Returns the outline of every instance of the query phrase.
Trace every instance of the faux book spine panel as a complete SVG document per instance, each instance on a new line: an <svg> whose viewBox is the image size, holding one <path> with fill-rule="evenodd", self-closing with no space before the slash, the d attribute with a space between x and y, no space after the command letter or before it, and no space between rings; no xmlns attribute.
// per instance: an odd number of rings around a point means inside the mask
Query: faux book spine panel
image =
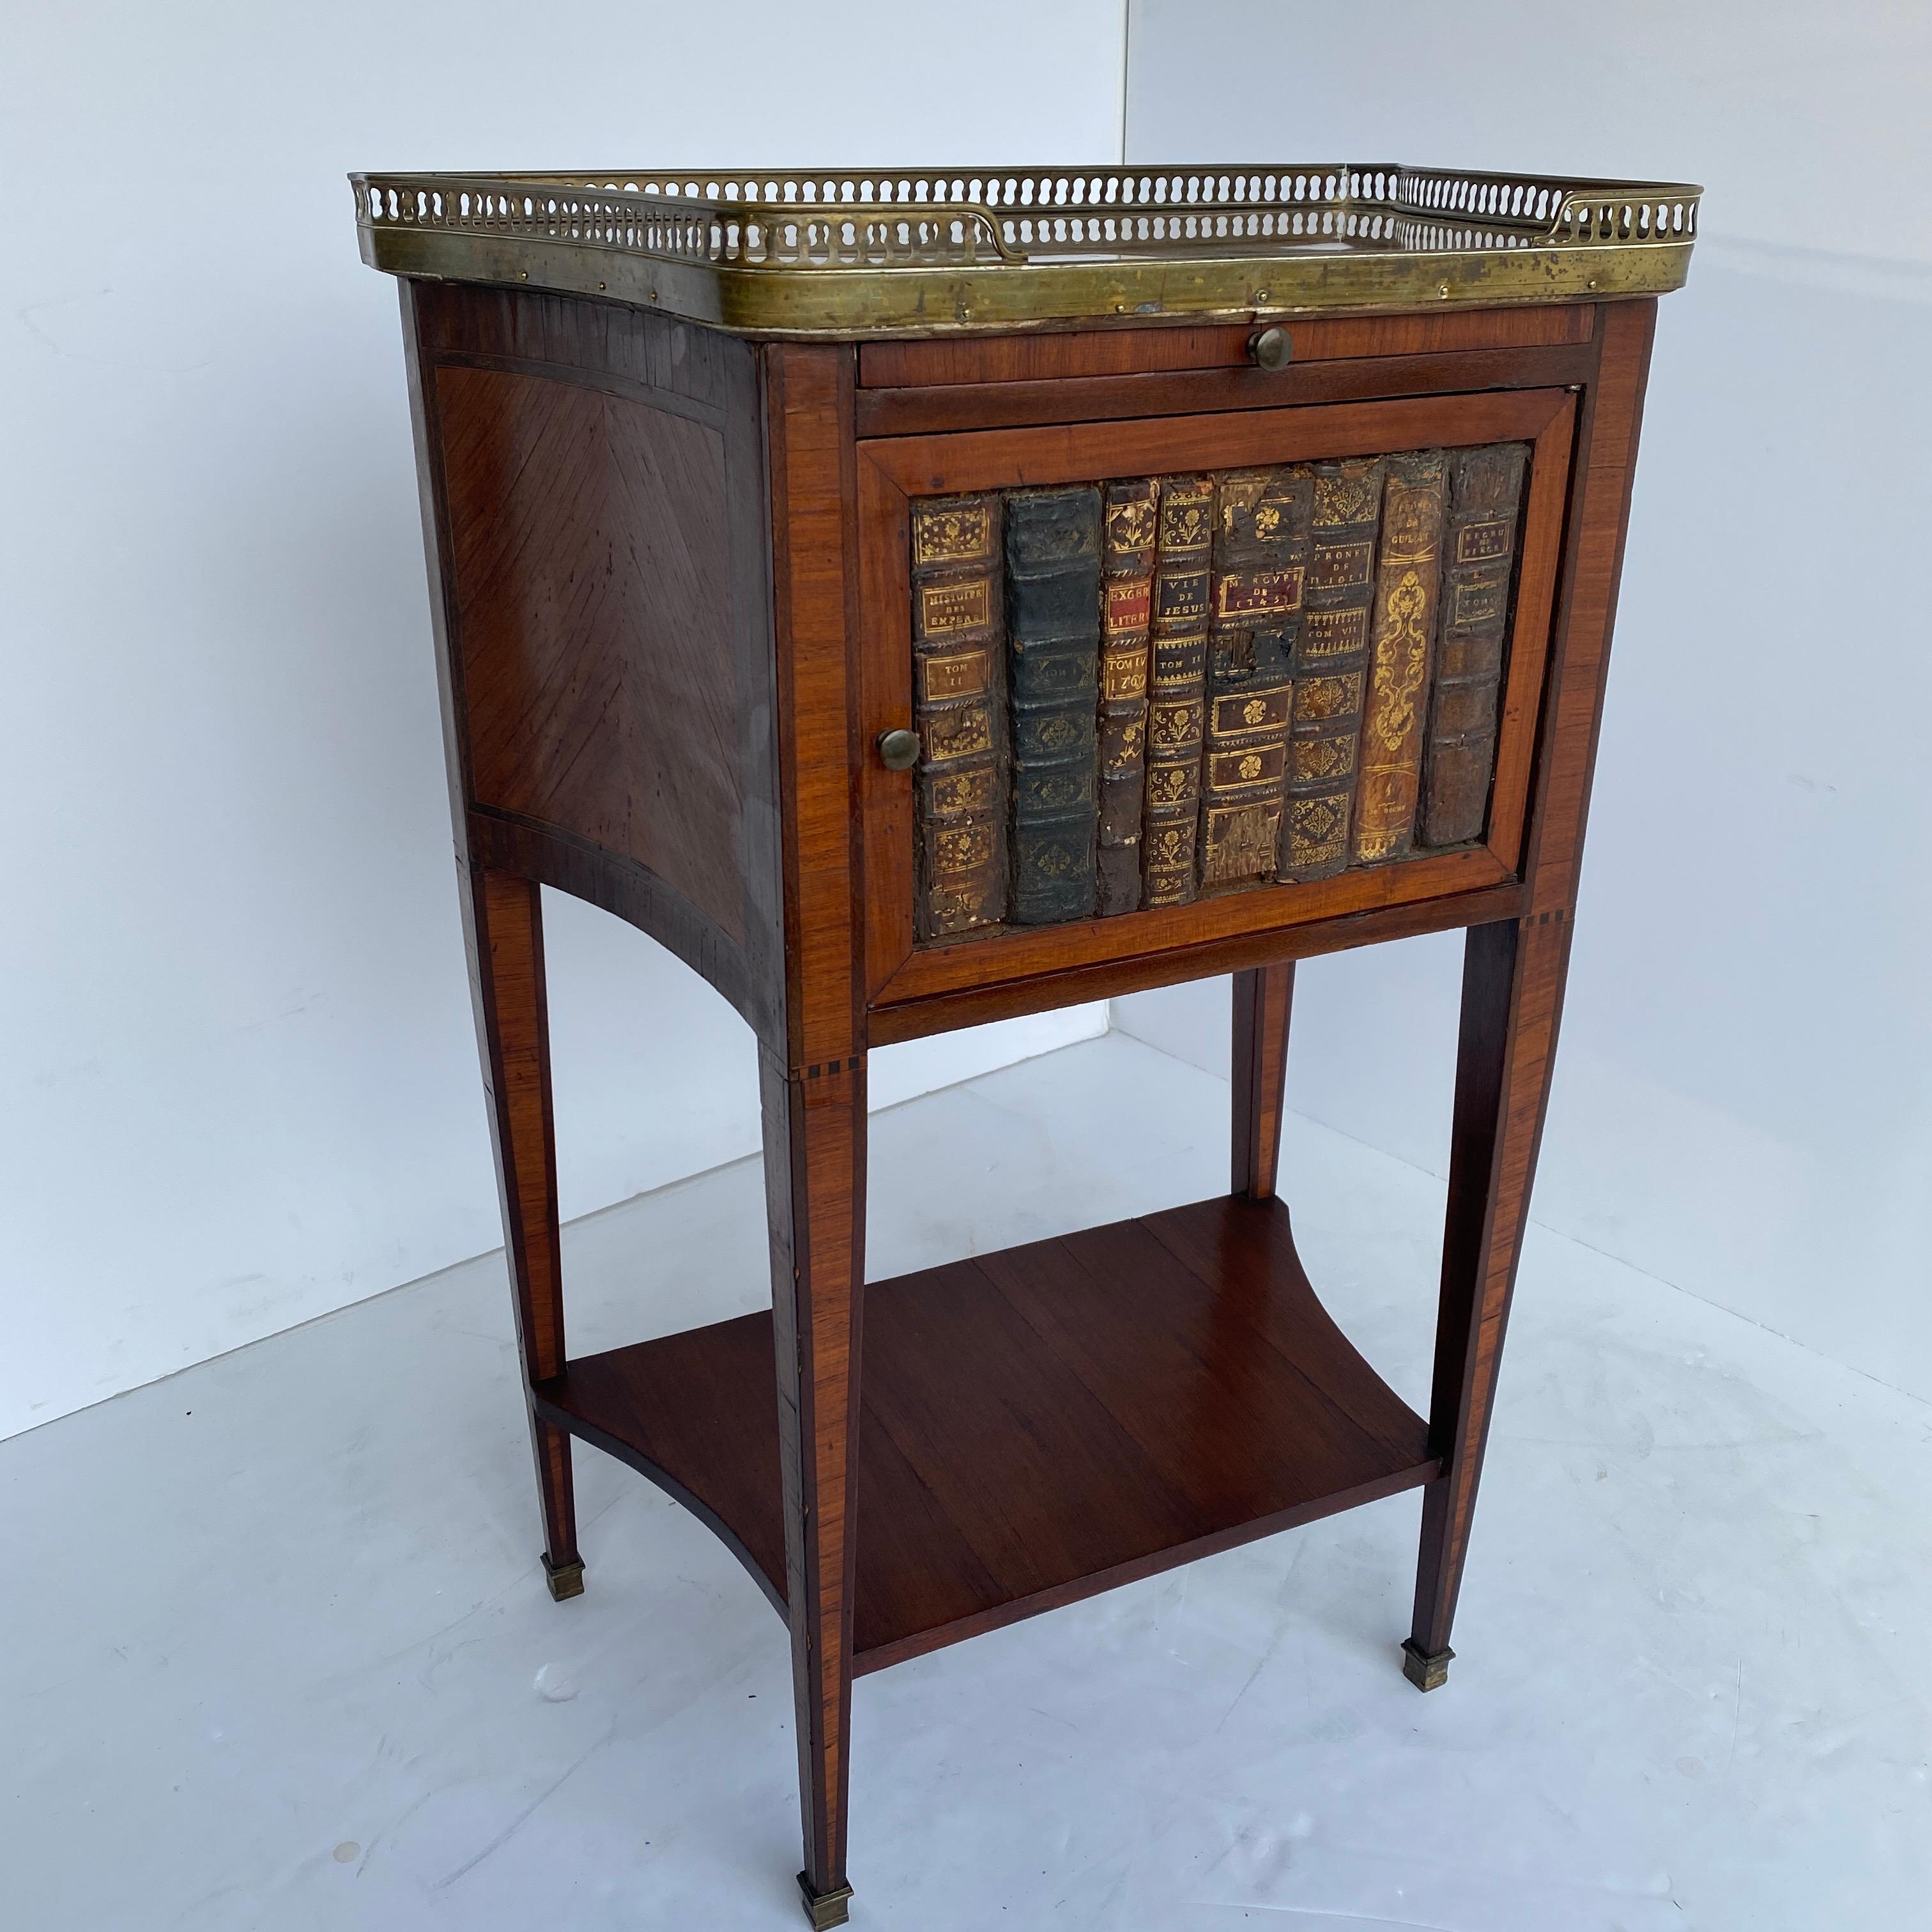
<svg viewBox="0 0 1932 1932"><path fill-rule="evenodd" d="M1352 852L1358 864L1406 856L1412 848L1418 804L1433 626L1437 603L1446 464L1442 452L1426 452L1390 458L1388 468L1373 612L1373 636L1358 771Z"/></svg>
<svg viewBox="0 0 1932 1932"><path fill-rule="evenodd" d="M1143 836L1144 906L1154 908L1190 903L1197 896L1196 861L1214 492L1213 478L1196 475L1161 478L1153 602Z"/></svg>
<svg viewBox="0 0 1932 1932"><path fill-rule="evenodd" d="M1441 848L1477 838L1484 830L1495 758L1498 693L1507 634L1522 486L1529 452L1526 445L1509 444L1456 452L1450 457L1438 662L1431 694L1424 760L1420 836L1424 845Z"/></svg>
<svg viewBox="0 0 1932 1932"><path fill-rule="evenodd" d="M1003 922L1007 912L1005 652L1001 579L1001 496L991 494L914 501L910 514L914 716L922 752L916 772L915 933L922 939L954 937Z"/></svg>
<svg viewBox="0 0 1932 1932"><path fill-rule="evenodd" d="M1208 890L1272 880L1276 870L1290 717L1292 660L1299 626L1309 555L1313 475L1305 465L1292 468L1228 472L1218 478L1216 487L1200 843L1200 883Z"/></svg>
<svg viewBox="0 0 1932 1932"><path fill-rule="evenodd" d="M1100 800L1096 860L1096 910L1104 916L1135 911L1142 902L1142 854L1153 571L1158 518L1158 481L1148 478L1111 483L1106 487L1104 513L1100 752Z"/></svg>
<svg viewBox="0 0 1932 1932"><path fill-rule="evenodd" d="M1367 674L1376 548L1386 465L1378 460L1322 462L1314 466L1310 561L1294 659L1293 714L1289 744L1286 808L1279 875L1284 881L1313 880L1343 870L1349 861L1363 700Z"/></svg>
<svg viewBox="0 0 1932 1932"><path fill-rule="evenodd" d="M1097 821L1096 732L1100 629L1100 494L1096 488L1009 491L1005 506L1006 589L1012 734L1012 919L1019 925L1053 923L1092 916L1094 910L1094 858Z"/></svg>
<svg viewBox="0 0 1932 1932"><path fill-rule="evenodd" d="M1199 896L1302 882L1480 838L1487 818L1530 449L1520 443L914 500L911 518L914 713L922 750L916 776L915 934L922 943L1188 903Z"/></svg>

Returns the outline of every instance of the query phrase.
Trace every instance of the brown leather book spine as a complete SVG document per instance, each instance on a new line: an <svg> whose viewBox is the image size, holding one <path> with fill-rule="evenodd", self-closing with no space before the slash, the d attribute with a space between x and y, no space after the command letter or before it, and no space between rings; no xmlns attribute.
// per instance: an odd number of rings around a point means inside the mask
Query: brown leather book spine
<svg viewBox="0 0 1932 1932"><path fill-rule="evenodd" d="M1376 552L1384 483L1383 460L1356 458L1314 464L1311 556L1294 659L1294 714L1288 753L1287 803L1279 876L1286 881L1310 880L1330 876L1348 866L1363 701L1368 671Z"/></svg>
<svg viewBox="0 0 1932 1932"><path fill-rule="evenodd" d="M1001 574L1001 501L991 494L914 500L910 506L914 721L921 749L915 784L915 934L920 940L948 937L1001 923L1007 917L1006 694Z"/></svg>
<svg viewBox="0 0 1932 1932"><path fill-rule="evenodd" d="M1103 514L1102 603L1102 626L1099 724L1100 802L1096 865L1096 912L1105 916L1137 910L1142 902L1142 853L1153 568L1157 534L1158 480L1152 478L1112 482L1106 486Z"/></svg>
<svg viewBox="0 0 1932 1932"><path fill-rule="evenodd" d="M1199 847L1202 890L1210 892L1274 880L1276 871L1290 716L1292 656L1300 624L1310 553L1313 476L1305 464L1287 469L1226 472L1217 476Z"/></svg>
<svg viewBox="0 0 1932 1932"><path fill-rule="evenodd" d="M1352 848L1356 864L1401 859L1412 850L1418 801L1429 674L1438 591L1447 464L1442 452L1430 450L1388 458L1375 596L1369 686L1365 699Z"/></svg>
<svg viewBox="0 0 1932 1932"><path fill-rule="evenodd" d="M1156 550L1154 580L1142 851L1144 906L1155 908L1190 903L1196 896L1196 854L1214 490L1213 478L1196 475L1160 478Z"/></svg>
<svg viewBox="0 0 1932 1932"><path fill-rule="evenodd" d="M1441 606L1424 760L1420 842L1435 848L1477 841L1484 833L1495 760L1500 682L1507 651L1520 512L1529 450L1523 444L1503 444L1456 452L1450 456Z"/></svg>

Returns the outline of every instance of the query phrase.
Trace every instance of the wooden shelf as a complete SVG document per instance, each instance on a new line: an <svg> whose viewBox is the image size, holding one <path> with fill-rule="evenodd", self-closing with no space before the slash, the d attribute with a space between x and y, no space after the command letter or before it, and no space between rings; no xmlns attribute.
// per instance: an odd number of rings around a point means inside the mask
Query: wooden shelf
<svg viewBox="0 0 1932 1932"><path fill-rule="evenodd" d="M1428 1480L1438 1473L1423 1422L1381 1379L1323 1311L1300 1267L1282 1204L1227 1197L925 1270L866 1288L860 1381L854 1670L869 1671L1209 1553ZM772 1321L764 1312L578 1360L534 1388L537 1413L639 1468L712 1526L784 1610L785 1568Z"/></svg>

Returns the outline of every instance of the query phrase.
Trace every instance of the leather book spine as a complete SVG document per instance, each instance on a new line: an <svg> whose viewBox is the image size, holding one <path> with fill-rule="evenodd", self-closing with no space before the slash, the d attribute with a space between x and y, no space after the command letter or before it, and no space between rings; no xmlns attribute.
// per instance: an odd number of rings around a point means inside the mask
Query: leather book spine
<svg viewBox="0 0 1932 1932"><path fill-rule="evenodd" d="M915 777L915 934L921 940L949 937L1000 924L1007 917L1005 652L1000 589L1001 505L998 494L914 500L910 507L914 710L921 754Z"/></svg>
<svg viewBox="0 0 1932 1932"><path fill-rule="evenodd" d="M1483 835L1495 762L1500 682L1506 654L1520 512L1528 451L1523 444L1503 444L1458 451L1450 455L1440 612L1424 766L1420 842L1436 848L1473 842Z"/></svg>
<svg viewBox="0 0 1932 1932"><path fill-rule="evenodd" d="M1287 801L1279 876L1285 881L1306 881L1330 876L1348 866L1363 702L1370 660L1370 619L1384 479L1383 460L1358 458L1315 464L1311 554L1294 660L1294 707L1288 754Z"/></svg>
<svg viewBox="0 0 1932 1932"><path fill-rule="evenodd" d="M1153 597L1142 842L1144 905L1150 908L1190 903L1196 896L1196 857L1214 489L1212 477L1196 475L1160 478Z"/></svg>
<svg viewBox="0 0 1932 1932"><path fill-rule="evenodd" d="M1007 490L1004 500L1008 685L1012 740L1011 801L1012 920L1020 926L1053 923L1092 916L1095 908L1094 857L1097 825L1096 730L1100 635L1100 493L1096 487Z"/></svg>
<svg viewBox="0 0 1932 1932"><path fill-rule="evenodd" d="M1309 556L1313 472L1300 464L1288 469L1225 472L1216 478L1199 842L1201 888L1204 892L1274 880L1276 872L1292 698L1292 657L1300 620Z"/></svg>
<svg viewBox="0 0 1932 1932"><path fill-rule="evenodd" d="M1157 478L1110 482L1105 489L1102 536L1102 633L1099 719L1100 805L1096 861L1096 911L1104 916L1135 911L1142 904L1142 839L1153 569L1157 527Z"/></svg>
<svg viewBox="0 0 1932 1932"><path fill-rule="evenodd" d="M1400 860L1412 850L1419 794L1426 700L1438 591L1447 464L1442 452L1429 450L1388 458L1381 543L1377 567L1369 683L1365 698L1352 847L1354 863Z"/></svg>

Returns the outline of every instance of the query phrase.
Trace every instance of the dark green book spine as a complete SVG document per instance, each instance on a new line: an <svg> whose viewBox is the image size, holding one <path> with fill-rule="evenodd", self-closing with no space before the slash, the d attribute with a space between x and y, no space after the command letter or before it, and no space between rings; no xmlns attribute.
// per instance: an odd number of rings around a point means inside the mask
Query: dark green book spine
<svg viewBox="0 0 1932 1932"><path fill-rule="evenodd" d="M1096 488L1008 490L1005 495L1006 603L1012 748L1011 800L1012 920L1020 925L1048 924L1092 916L1095 909L1095 848L1097 824L1096 716L1101 624L1101 494Z"/></svg>

